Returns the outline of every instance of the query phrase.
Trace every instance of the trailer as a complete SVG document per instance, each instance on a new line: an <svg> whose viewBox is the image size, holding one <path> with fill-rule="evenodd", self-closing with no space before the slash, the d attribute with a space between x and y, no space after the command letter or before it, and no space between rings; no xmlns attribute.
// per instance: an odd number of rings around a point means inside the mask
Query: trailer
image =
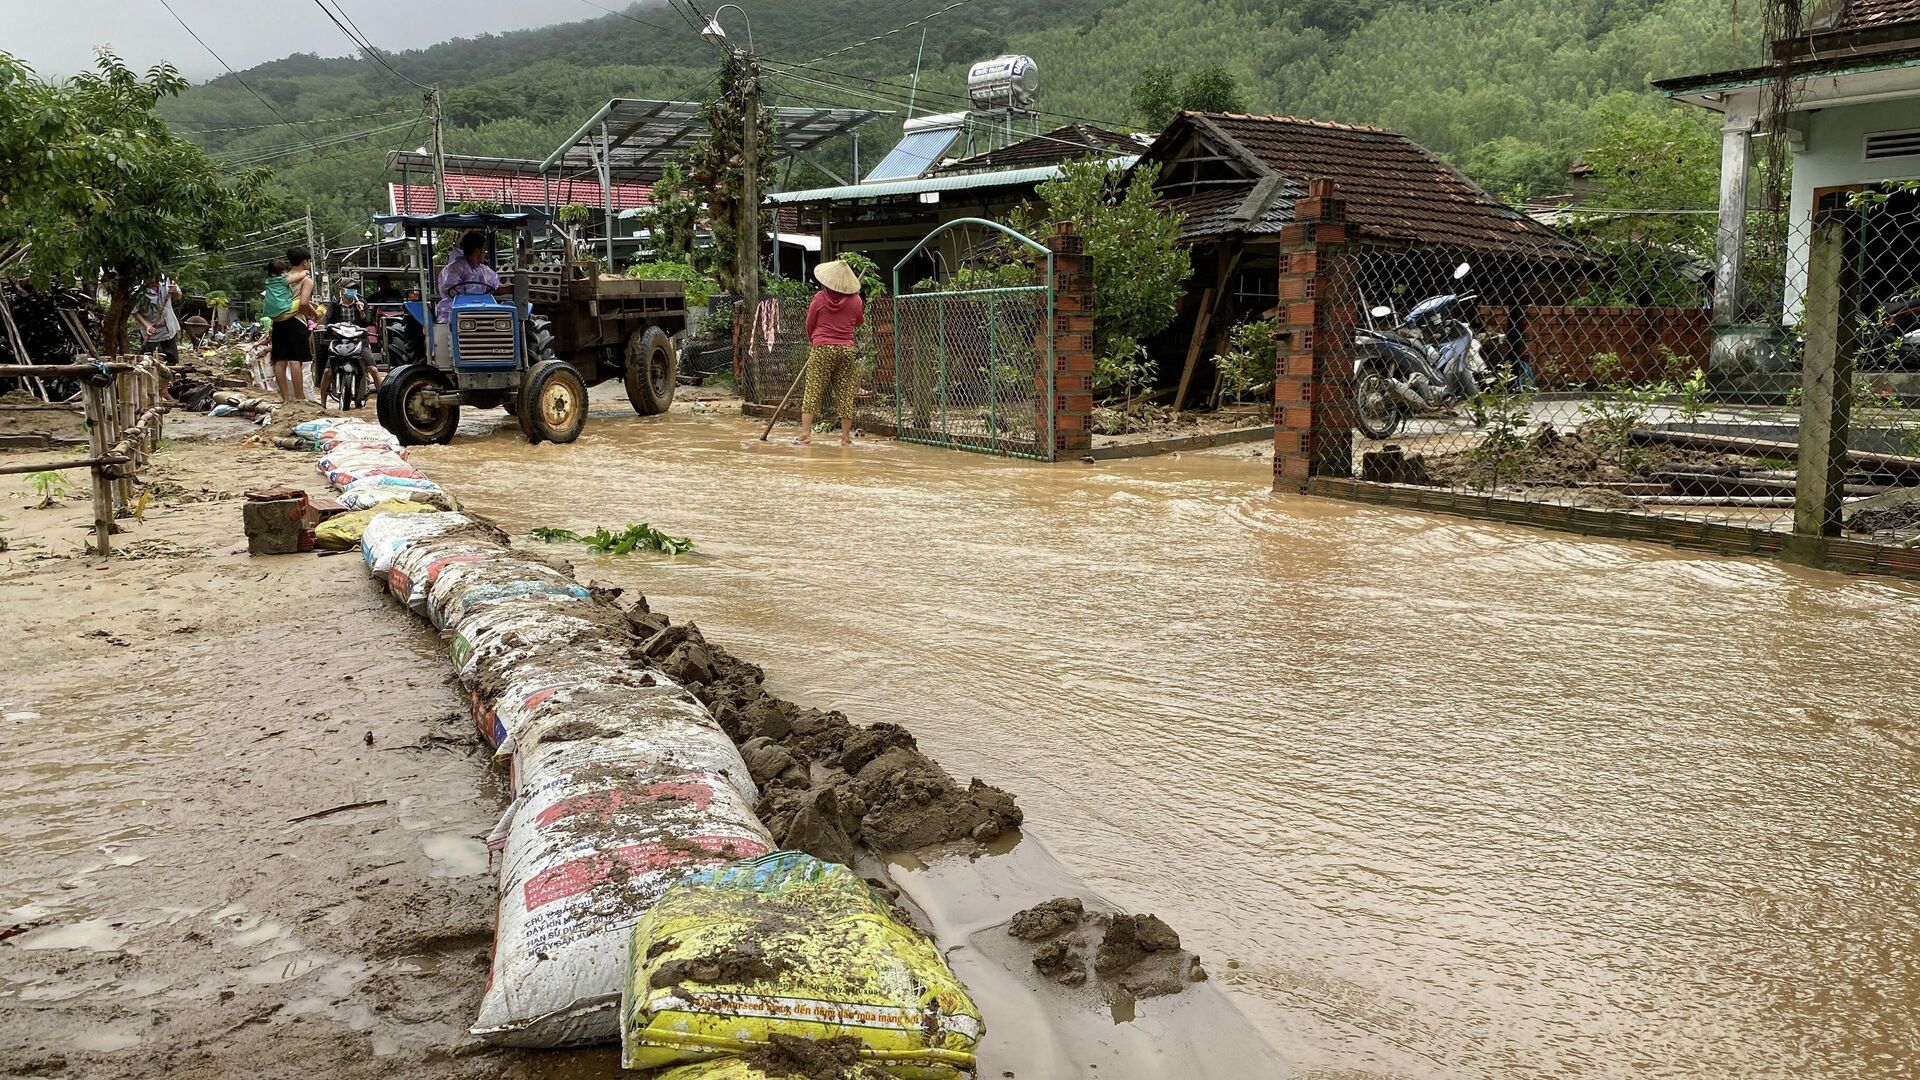
<svg viewBox="0 0 1920 1080"><path fill-rule="evenodd" d="M528 273L528 295L535 315L545 318L553 339L554 352L574 365L589 385L621 377L629 402L640 416L663 414L672 402L678 374L676 338L689 327L684 283L676 280L642 280L601 273L596 263L570 262L563 265L531 267Z"/></svg>

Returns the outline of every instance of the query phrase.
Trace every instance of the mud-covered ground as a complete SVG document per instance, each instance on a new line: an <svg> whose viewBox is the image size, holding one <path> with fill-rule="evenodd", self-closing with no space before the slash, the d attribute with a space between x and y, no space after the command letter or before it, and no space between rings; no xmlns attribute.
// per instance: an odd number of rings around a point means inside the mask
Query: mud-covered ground
<svg viewBox="0 0 1920 1080"><path fill-rule="evenodd" d="M118 541L139 556L105 562L82 555L89 509L76 472L74 494L40 510L24 476L0 478L0 621L8 654L0 699L10 746L0 788L0 1076L207 1078L277 1076L424 1078L613 1074L613 1055L476 1053L458 1047L484 985L493 914L483 838L499 813L501 793L472 736L438 644L339 556L247 557L237 495L248 487L282 483L323 490L307 455L195 439L245 435L237 421L175 416L156 474L158 498ZM8 463L55 457L10 453Z"/></svg>

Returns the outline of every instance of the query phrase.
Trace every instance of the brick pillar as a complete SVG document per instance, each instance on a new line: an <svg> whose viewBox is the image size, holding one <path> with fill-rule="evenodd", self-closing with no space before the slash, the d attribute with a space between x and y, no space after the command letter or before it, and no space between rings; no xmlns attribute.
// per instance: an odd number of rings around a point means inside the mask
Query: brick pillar
<svg viewBox="0 0 1920 1080"><path fill-rule="evenodd" d="M1055 458L1077 455L1091 448L1093 400L1092 391L1094 360L1092 259L1085 252L1084 241L1069 222L1060 222L1045 244L1053 254L1054 325L1042 327L1036 342L1037 357L1036 390L1043 412L1037 419L1043 439L1046 427L1045 409L1052 408ZM1050 396L1045 361L1048 332L1053 333L1053 383Z"/></svg>
<svg viewBox="0 0 1920 1080"><path fill-rule="evenodd" d="M873 296L868 302L867 309L868 321L872 328L874 347L874 367L869 390L890 400L894 397L896 360L894 300L891 296Z"/></svg>
<svg viewBox="0 0 1920 1080"><path fill-rule="evenodd" d="M1281 231L1281 268L1274 334L1277 345L1275 392L1275 490L1304 490L1311 476L1351 476L1352 436L1352 340L1359 313L1354 293L1339 270L1349 242L1344 205L1330 180L1311 180L1307 196L1294 203L1294 220Z"/></svg>

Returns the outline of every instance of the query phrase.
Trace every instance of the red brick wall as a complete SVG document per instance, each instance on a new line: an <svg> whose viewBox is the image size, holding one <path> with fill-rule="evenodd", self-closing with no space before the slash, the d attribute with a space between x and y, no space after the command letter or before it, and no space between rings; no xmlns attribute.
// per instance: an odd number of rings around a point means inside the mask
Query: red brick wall
<svg viewBox="0 0 1920 1080"><path fill-rule="evenodd" d="M1540 390L1563 389L1610 378L1643 383L1669 378L1685 378L1694 369L1707 367L1711 340L1708 312L1703 308L1653 307L1530 306L1521 308L1522 358L1532 367ZM1624 370L1611 374L1595 371L1594 356L1609 353L1618 357Z"/></svg>

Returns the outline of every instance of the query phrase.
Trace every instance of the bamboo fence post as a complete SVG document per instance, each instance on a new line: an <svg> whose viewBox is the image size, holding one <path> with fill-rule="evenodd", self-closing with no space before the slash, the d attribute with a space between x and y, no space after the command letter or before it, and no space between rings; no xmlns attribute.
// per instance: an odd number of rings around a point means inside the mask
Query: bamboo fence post
<svg viewBox="0 0 1920 1080"><path fill-rule="evenodd" d="M133 382L129 371L114 375L113 395L112 399L114 445L127 439L134 420ZM138 449L130 447L128 464L121 469L122 475L114 481L117 506L123 509L132 504L132 481L126 474L138 466Z"/></svg>
<svg viewBox="0 0 1920 1080"><path fill-rule="evenodd" d="M106 397L107 386L88 379L83 385L85 406L88 428L89 453L96 463L90 468L95 526L95 551L102 557L111 556L111 535L113 527L112 484L105 465L98 463L112 444L109 431L110 407Z"/></svg>
<svg viewBox="0 0 1920 1080"><path fill-rule="evenodd" d="M150 408L159 408L164 401L170 370L157 364L152 371L152 381L151 398L149 404ZM164 435L164 412L155 415L153 426L154 443L156 451Z"/></svg>

